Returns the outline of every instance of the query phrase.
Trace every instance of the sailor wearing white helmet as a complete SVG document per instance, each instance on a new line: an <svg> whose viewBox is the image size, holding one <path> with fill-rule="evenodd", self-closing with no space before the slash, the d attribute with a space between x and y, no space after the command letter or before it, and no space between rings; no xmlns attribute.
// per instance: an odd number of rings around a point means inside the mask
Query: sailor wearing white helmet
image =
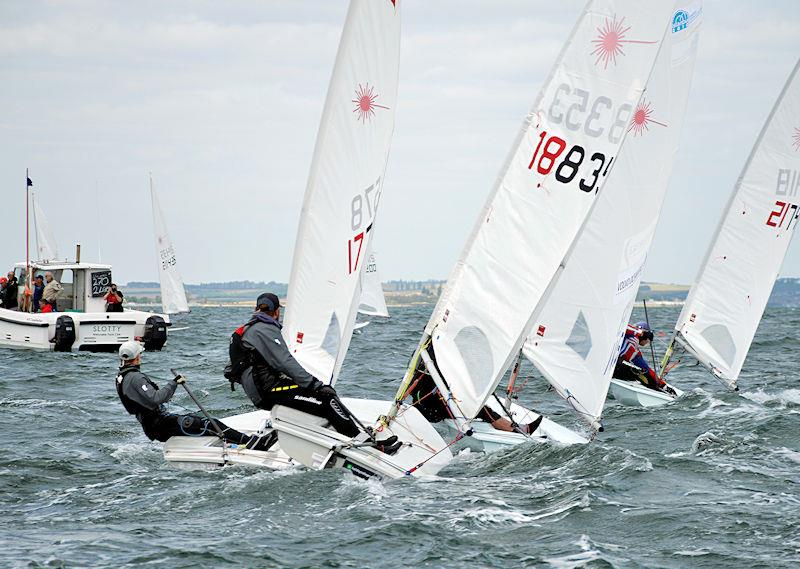
<svg viewBox="0 0 800 569"><path fill-rule="evenodd" d="M227 442L242 445L251 450L267 450L275 443L276 437L272 432L263 436L244 434L229 427L217 419L209 419L193 414L176 414L168 412L164 406L173 396L178 385L187 381L184 377L178 376L161 388L146 375L140 371L141 359L144 348L138 341L127 341L119 348L120 369L115 382L118 395L125 409L139 421L146 436L151 440L165 441L174 436L189 436L214 435L220 431ZM209 424L213 420L216 426Z"/></svg>

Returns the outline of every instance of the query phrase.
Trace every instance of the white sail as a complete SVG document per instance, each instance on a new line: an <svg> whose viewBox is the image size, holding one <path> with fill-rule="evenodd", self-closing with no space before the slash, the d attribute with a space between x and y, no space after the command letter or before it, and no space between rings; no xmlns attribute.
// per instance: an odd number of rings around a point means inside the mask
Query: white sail
<svg viewBox="0 0 800 569"><path fill-rule="evenodd" d="M159 267L159 276L163 313L170 314L189 313L189 308L182 279L179 272L175 250L168 233L163 215L153 183L151 175L150 180L150 187L154 225L156 250Z"/></svg>
<svg viewBox="0 0 800 569"><path fill-rule="evenodd" d="M367 261L364 265L362 275L362 285L360 301L358 308L358 313L368 316L375 316L387 318L390 316L387 307L380 277L378 271L374 253L372 253Z"/></svg>
<svg viewBox="0 0 800 569"><path fill-rule="evenodd" d="M58 250L56 241L46 217L36 198L35 193L31 192L31 197L37 246L36 253L36 259L40 261L52 261L58 259Z"/></svg>
<svg viewBox="0 0 800 569"><path fill-rule="evenodd" d="M560 270L623 143L631 116L642 94L664 36L672 6L656 0L589 0L525 121L485 207L427 327L439 371L465 419L474 418L515 358ZM405 383L410 382L411 371L406 375Z"/></svg>
<svg viewBox="0 0 800 569"><path fill-rule="evenodd" d="M676 325L677 336L699 360L730 387L735 387L738 377L794 232L800 212L800 81L798 74L799 61L791 74L761 133L741 174Z"/></svg>
<svg viewBox="0 0 800 569"><path fill-rule="evenodd" d="M371 252L370 244L392 137L398 85L400 42L400 2L396 0L351 0L320 125L296 241L283 332L287 345L301 364L311 373L323 381L335 382L350 341L357 310L361 268Z"/></svg>
<svg viewBox="0 0 800 569"><path fill-rule="evenodd" d="M565 268L534 325L524 348L524 355L532 361L558 393L591 425L598 427L622 337L631 312L658 220L679 142L697 50L703 3L682 0L676 3L670 28L643 96L630 123L628 139L603 189Z"/></svg>

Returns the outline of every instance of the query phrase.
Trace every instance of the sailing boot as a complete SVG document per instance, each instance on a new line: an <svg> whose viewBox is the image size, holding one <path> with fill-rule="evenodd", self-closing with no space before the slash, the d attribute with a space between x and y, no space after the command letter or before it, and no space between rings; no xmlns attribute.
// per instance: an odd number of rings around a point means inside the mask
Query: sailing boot
<svg viewBox="0 0 800 569"><path fill-rule="evenodd" d="M397 436L393 435L392 436L382 440L376 441L375 446L376 449L386 454L391 455L395 454L404 444L398 440Z"/></svg>
<svg viewBox="0 0 800 569"><path fill-rule="evenodd" d="M246 449L258 451L267 451L278 442L278 437L276 431L271 431L262 435L254 434L244 445Z"/></svg>
<svg viewBox="0 0 800 569"><path fill-rule="evenodd" d="M523 430L529 435L533 434L539 427L543 420L543 415L541 415L532 422L528 424L524 425Z"/></svg>

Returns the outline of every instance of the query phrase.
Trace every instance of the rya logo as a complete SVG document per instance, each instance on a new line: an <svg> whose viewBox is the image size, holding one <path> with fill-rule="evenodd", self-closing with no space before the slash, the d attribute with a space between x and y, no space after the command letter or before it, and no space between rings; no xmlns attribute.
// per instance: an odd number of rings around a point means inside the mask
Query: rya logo
<svg viewBox="0 0 800 569"><path fill-rule="evenodd" d="M689 21L689 14L684 10L678 10L674 15L672 19L672 33L676 33L687 28Z"/></svg>

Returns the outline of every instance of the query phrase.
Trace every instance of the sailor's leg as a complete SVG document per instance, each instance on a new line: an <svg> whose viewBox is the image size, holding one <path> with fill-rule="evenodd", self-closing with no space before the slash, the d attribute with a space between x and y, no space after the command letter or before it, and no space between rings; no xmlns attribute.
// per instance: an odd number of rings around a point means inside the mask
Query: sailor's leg
<svg viewBox="0 0 800 569"><path fill-rule="evenodd" d="M292 389L277 391L272 394L274 404L287 406L298 410L307 413L327 419L336 431L351 437L358 435L361 431L359 427L353 420L342 402L337 397L297 387Z"/></svg>

